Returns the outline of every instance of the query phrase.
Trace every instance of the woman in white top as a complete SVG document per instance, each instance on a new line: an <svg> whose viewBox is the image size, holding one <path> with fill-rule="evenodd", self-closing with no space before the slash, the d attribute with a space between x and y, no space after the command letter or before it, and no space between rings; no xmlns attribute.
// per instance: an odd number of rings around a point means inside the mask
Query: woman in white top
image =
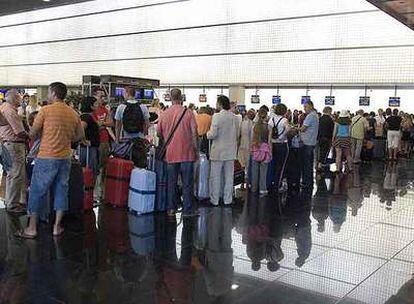
<svg viewBox="0 0 414 304"><path fill-rule="evenodd" d="M252 137L253 125L254 125L253 120L255 117L256 112L252 109L248 111L241 124L240 130L239 143L238 154L237 158L240 163L246 170L246 182L248 183L247 179L248 175L249 160L251 141Z"/></svg>
<svg viewBox="0 0 414 304"><path fill-rule="evenodd" d="M384 137L384 128L385 120L384 113L382 109L380 109L378 110L378 114L375 118L376 124L375 131L375 135L377 138L381 138Z"/></svg>
<svg viewBox="0 0 414 304"><path fill-rule="evenodd" d="M35 95L31 95L29 101L29 103L24 109L21 105L18 109L18 115L28 120L28 117L34 112L38 112L41 108L37 101L37 97Z"/></svg>
<svg viewBox="0 0 414 304"><path fill-rule="evenodd" d="M269 125L272 131L271 134L271 140L273 147L272 151L273 155L272 161L269 167L270 174L268 182L273 191L278 192L280 191L284 174L285 167L288 159L289 151L287 135L290 129L289 121L285 116L287 111L287 107L283 104L279 104L274 107L269 120Z"/></svg>

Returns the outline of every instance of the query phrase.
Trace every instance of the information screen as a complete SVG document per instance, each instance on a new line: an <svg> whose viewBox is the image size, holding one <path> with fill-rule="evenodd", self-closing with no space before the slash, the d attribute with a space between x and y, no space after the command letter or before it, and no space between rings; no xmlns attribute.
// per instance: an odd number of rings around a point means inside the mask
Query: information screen
<svg viewBox="0 0 414 304"><path fill-rule="evenodd" d="M301 104L303 105L306 104L311 101L311 97L309 96L302 96L301 100Z"/></svg>
<svg viewBox="0 0 414 304"><path fill-rule="evenodd" d="M274 95L272 98L272 104L275 105L280 104L281 102L281 96L278 95Z"/></svg>
<svg viewBox="0 0 414 304"><path fill-rule="evenodd" d="M259 104L260 102L260 96L258 95L252 95L251 98L251 103L254 104Z"/></svg>
<svg viewBox="0 0 414 304"><path fill-rule="evenodd" d="M325 105L328 106L334 106L335 104L335 97L333 96L326 96L325 99Z"/></svg>
<svg viewBox="0 0 414 304"><path fill-rule="evenodd" d="M207 101L207 95L205 94L200 94L199 97L199 102L204 103L208 102Z"/></svg>
<svg viewBox="0 0 414 304"><path fill-rule="evenodd" d="M125 89L122 87L116 87L115 90L115 96L118 97L123 97Z"/></svg>
<svg viewBox="0 0 414 304"><path fill-rule="evenodd" d="M392 107L400 107L400 97L390 97L389 100L389 106Z"/></svg>
<svg viewBox="0 0 414 304"><path fill-rule="evenodd" d="M361 96L359 99L359 106L369 106L370 104L370 97L368 96Z"/></svg>
<svg viewBox="0 0 414 304"><path fill-rule="evenodd" d="M150 89L144 89L144 99L148 99L150 100L154 99L154 90Z"/></svg>

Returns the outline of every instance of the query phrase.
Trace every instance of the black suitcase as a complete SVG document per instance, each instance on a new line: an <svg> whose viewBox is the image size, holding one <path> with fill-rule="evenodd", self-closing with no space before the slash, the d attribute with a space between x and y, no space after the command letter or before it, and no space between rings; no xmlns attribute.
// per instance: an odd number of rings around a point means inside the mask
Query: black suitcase
<svg viewBox="0 0 414 304"><path fill-rule="evenodd" d="M80 162L76 160L72 160L69 181L69 188L68 193L69 203L69 207L68 214L76 214L80 213L83 209L84 189L83 171Z"/></svg>

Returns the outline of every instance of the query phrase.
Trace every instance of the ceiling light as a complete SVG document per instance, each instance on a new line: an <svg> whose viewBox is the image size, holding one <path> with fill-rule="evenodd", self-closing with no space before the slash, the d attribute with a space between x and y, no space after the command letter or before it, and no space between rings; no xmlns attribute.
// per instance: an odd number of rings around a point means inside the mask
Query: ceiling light
<svg viewBox="0 0 414 304"><path fill-rule="evenodd" d="M52 0L41 0L44 2L50 2Z"/></svg>

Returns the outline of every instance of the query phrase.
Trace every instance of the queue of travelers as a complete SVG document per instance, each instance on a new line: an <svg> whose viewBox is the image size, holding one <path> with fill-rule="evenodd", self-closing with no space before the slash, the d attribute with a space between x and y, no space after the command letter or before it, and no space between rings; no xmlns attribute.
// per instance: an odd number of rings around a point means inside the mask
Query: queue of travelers
<svg viewBox="0 0 414 304"><path fill-rule="evenodd" d="M105 106L105 91L99 88L94 89L92 96L84 97L78 107L74 108L65 103L68 88L62 83L56 82L49 85L48 104L40 106L34 96L22 96L15 90L9 90L6 95L6 101L0 105L0 137L12 160L12 168L7 171L5 203L7 211L16 214L27 212L30 218L28 227L17 235L24 238L35 238L38 232L37 227L38 218L49 191L53 190L53 205L56 212L53 235L60 236L64 230L61 223L64 212L68 210L69 174L73 155L77 155L82 166L91 168L95 181L95 200L102 201L105 190L104 184L106 163L115 148L127 141L139 146L140 160L146 162L152 144L158 147L158 155L165 168L167 187L166 211L168 216L174 217L183 198L183 216L197 216L194 201L194 173L200 154L205 154L209 162L209 175L205 181L209 186L210 203L215 207L221 203L230 207L233 201L235 165L245 168L245 182L242 187L261 196L289 191L312 191L314 183L314 170L327 173L334 162L336 174L352 172L357 164L377 158L386 158L393 163L400 156L410 157L414 132L412 115L401 113L398 109L366 113L361 109L354 114L346 110L334 113L332 107L326 107L319 114L311 101L304 104L303 111L291 111L283 104L274 105L271 109L264 105L257 111L252 109L240 114L235 103L223 95L218 96L216 108L204 107L198 109L193 105L185 107L180 89L171 89L172 106L166 107L157 100L149 108L135 99L135 88L126 88L124 94L125 103L121 103L113 112ZM27 178L26 170L32 173Z"/></svg>

